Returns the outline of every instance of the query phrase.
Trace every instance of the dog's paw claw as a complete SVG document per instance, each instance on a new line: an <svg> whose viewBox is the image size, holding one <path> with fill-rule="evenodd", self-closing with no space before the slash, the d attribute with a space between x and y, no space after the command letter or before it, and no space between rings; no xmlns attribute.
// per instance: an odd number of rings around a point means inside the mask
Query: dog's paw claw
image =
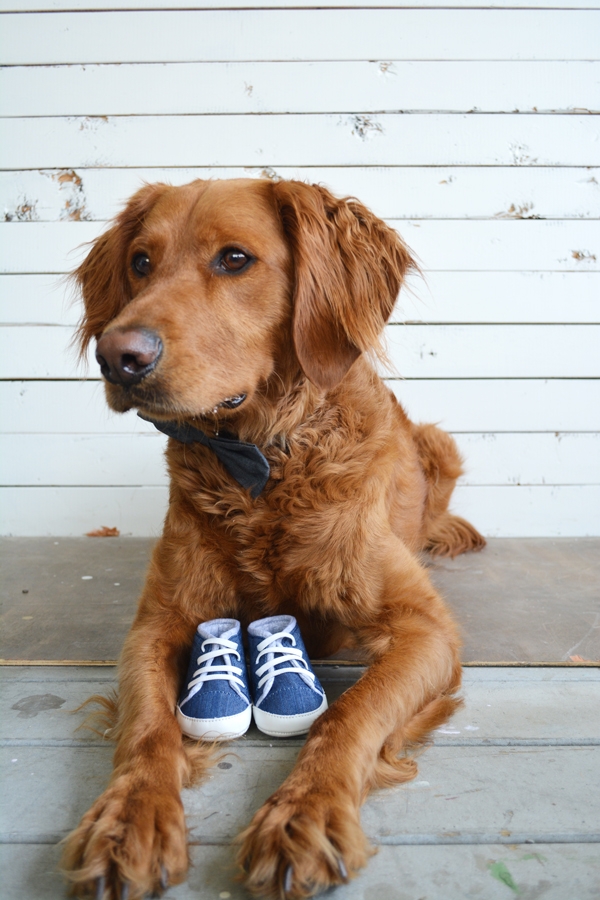
<svg viewBox="0 0 600 900"><path fill-rule="evenodd" d="M169 877L168 872L165 866L161 864L161 870L160 885L162 890L165 891L169 884Z"/></svg>
<svg viewBox="0 0 600 900"><path fill-rule="evenodd" d="M284 888L284 893L287 894L291 892L293 881L293 867L289 864L285 872L283 888Z"/></svg>
<svg viewBox="0 0 600 900"><path fill-rule="evenodd" d="M95 900L103 900L104 895L106 886L106 880L105 876L101 876L96 879L95 886Z"/></svg>
<svg viewBox="0 0 600 900"><path fill-rule="evenodd" d="M338 867L340 875L344 882L347 882L349 878L348 871L343 858L340 857L338 860Z"/></svg>

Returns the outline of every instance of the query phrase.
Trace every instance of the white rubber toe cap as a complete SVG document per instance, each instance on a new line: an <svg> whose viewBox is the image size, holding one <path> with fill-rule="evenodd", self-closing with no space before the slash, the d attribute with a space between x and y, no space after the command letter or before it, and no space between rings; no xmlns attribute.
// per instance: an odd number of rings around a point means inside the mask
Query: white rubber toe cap
<svg viewBox="0 0 600 900"><path fill-rule="evenodd" d="M303 713L286 716L270 713L253 706L253 713L256 725L260 731L270 736L279 737L288 737L301 735L307 732L313 723L328 707L327 700L324 695L321 705L316 709L307 713Z"/></svg>
<svg viewBox="0 0 600 900"><path fill-rule="evenodd" d="M202 719L185 716L177 705L176 713L177 720L183 733L191 738L211 741L228 740L242 736L249 728L252 717L252 709L250 705L240 713L231 716L207 719Z"/></svg>

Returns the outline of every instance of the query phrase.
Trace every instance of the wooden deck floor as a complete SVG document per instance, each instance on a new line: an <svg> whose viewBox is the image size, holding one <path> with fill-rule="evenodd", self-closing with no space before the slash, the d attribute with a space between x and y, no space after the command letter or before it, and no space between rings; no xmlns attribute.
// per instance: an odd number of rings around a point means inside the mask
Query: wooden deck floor
<svg viewBox="0 0 600 900"><path fill-rule="evenodd" d="M600 896L600 668L588 665L512 667L489 665L465 668L465 707L436 734L434 744L420 757L418 778L404 786L372 794L362 810L363 826L379 852L355 881L326 895L339 900L556 900L597 900ZM64 896L64 883L56 871L59 854L57 844L105 786L110 771L112 747L90 732L75 730L85 714L72 712L90 694L106 692L114 683L114 667L91 665L3 665L0 725L0 762L4 795L0 819L1 897L5 900L47 900ZM231 752L201 785L183 793L191 836L193 865L187 883L168 891L173 900L247 900L247 893L234 881L231 840L292 767L302 741L268 739L252 728L245 737L230 745ZM324 665L318 671L331 701L361 674L360 667ZM600 596L589 584L572 617L588 621ZM54 616L50 593L44 619L50 636L62 627L63 615ZM460 579L470 580L455 566L453 592L460 593ZM77 579L88 571L78 564ZM586 646L598 636L594 630Z"/></svg>

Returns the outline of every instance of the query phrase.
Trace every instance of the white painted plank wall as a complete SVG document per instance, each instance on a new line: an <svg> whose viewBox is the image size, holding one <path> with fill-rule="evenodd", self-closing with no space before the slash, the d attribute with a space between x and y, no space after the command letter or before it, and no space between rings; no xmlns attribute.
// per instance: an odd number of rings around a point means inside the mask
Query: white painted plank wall
<svg viewBox="0 0 600 900"><path fill-rule="evenodd" d="M94 238L143 179L183 183L197 177L280 176L323 182L339 194L357 196L400 231L422 261L427 283L413 279L388 328L388 349L395 369L389 384L415 420L438 422L454 434L467 461L454 506L490 535L572 535L600 533L600 127L600 13L594 0L569 9L561 2L494 3L492 10L470 0L437 3L435 8L396 8L393 2L328 3L328 8L310 9L306 3L212 3L200 11L184 0L175 11L154 0L70 0L0 0L4 68L0 70L0 194L6 219L0 231L0 443L3 534L78 534L104 523L135 534L158 534L167 496L160 437L132 414L119 418L105 409L95 367L86 381L67 348L77 316L61 278L82 258L81 244Z"/></svg>

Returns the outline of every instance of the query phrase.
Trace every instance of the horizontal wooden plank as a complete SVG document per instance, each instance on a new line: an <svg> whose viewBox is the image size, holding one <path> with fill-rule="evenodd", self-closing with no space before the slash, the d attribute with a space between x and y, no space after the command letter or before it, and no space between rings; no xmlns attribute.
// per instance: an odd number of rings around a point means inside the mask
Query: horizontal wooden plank
<svg viewBox="0 0 600 900"><path fill-rule="evenodd" d="M34 324L75 326L78 320L81 312L81 305L63 276L51 275L10 275L0 275L0 324Z"/></svg>
<svg viewBox="0 0 600 900"><path fill-rule="evenodd" d="M156 536L160 534L168 500L167 487L0 487L0 534L78 536L103 525L119 528L122 535ZM600 535L600 487L587 485L583 486L459 486L453 496L452 509L473 522L484 535L499 537L571 537Z"/></svg>
<svg viewBox="0 0 600 900"><path fill-rule="evenodd" d="M598 377L598 347L600 343L600 326L518 325L461 325L395 326L391 325L386 330L389 359L399 375L405 377L431 378L560 377Z"/></svg>
<svg viewBox="0 0 600 900"><path fill-rule="evenodd" d="M85 436L68 434L62 435L0 435L0 456L3 460L0 483L4 485L41 486L81 485L88 486L161 486L169 484L163 454L168 438L156 431L132 435L101 435Z"/></svg>
<svg viewBox="0 0 600 900"><path fill-rule="evenodd" d="M600 272L558 272L498 271L488 272L466 271L435 271L426 273L424 278L410 277L401 292L391 322L458 323L536 323L585 322L594 323L600 321ZM403 223L396 223L401 232Z"/></svg>
<svg viewBox="0 0 600 900"><path fill-rule="evenodd" d="M5 434L0 436L0 457L3 461L0 483L5 486L160 486L169 483L163 457L166 438L157 432L133 435L111 434L79 435L67 434ZM464 485L513 485L600 484L600 434L541 433L459 434L456 441L465 460L465 473L459 482Z"/></svg>
<svg viewBox="0 0 600 900"><path fill-rule="evenodd" d="M256 10L59 13L3 16L5 64L123 63L142 62L261 60L420 60L496 59L501 60L598 60L598 10L583 10L380 9L290 10Z"/></svg>
<svg viewBox="0 0 600 900"><path fill-rule="evenodd" d="M77 356L77 352L72 343L74 333L72 328L61 326L6 326L0 328L0 378L73 378L85 377L88 372L94 373L96 365L91 347L86 361L79 363Z"/></svg>
<svg viewBox="0 0 600 900"><path fill-rule="evenodd" d="M462 323L600 323L600 272L493 272L430 272L425 279L416 276L408 279L391 320L395 322ZM43 275L0 275L0 324L17 324L76 325L81 313L81 305L72 288L61 276Z"/></svg>
<svg viewBox="0 0 600 900"><path fill-rule="evenodd" d="M401 222L387 220L396 227L419 260L424 271L482 272L523 271L600 272L600 221L554 221L520 220L479 221L407 220ZM63 274L73 270L84 257L88 249L85 245L106 229L104 223L88 222L64 222L58 223L27 222L23 223L0 223L0 274Z"/></svg>
<svg viewBox="0 0 600 900"><path fill-rule="evenodd" d="M397 884L418 885L419 896L435 897L443 883L445 900L461 900L469 896L485 896L485 900L507 900L506 871L523 896L533 897L543 879L544 900L564 900L564 884L577 889L577 900L597 900L597 885L600 868L600 850L596 844L570 842L565 844L543 843L532 848L529 844L504 843L457 846L440 845L381 846L355 882L334 888L336 900L355 900L374 897L393 897ZM65 887L59 868L61 847L54 840L49 844L8 844L0 846L1 865L5 874L3 880L4 900L55 900L63 894ZM190 847L191 871L185 883L169 888L169 900L197 900L200 888L208 898L228 894L228 900L247 900L247 891L235 877L232 846L198 845ZM450 885L461 885L456 893ZM31 889L32 881L36 885L34 896Z"/></svg>
<svg viewBox="0 0 600 900"><path fill-rule="evenodd" d="M493 667L489 669L465 669L463 677L464 706L455 714L448 725L437 730L434 737L437 746L471 743L475 745L497 741L518 743L522 741L570 742L600 740L600 718L596 715L599 689L598 671L593 669L547 669L542 680L535 669L511 670ZM3 671L3 715L0 719L0 742L11 740L33 742L66 741L92 744L98 737L82 729L75 738L74 731L86 718L90 708L80 708L87 696L106 693L118 684L108 676L94 680L94 670L80 681L80 670L59 668L51 674L32 668L16 667ZM43 709L36 716L24 717L14 705L29 693L33 694L44 684L64 702L60 707ZM319 676L331 702L340 692L340 682L344 689L356 680L356 673L322 667ZM252 740L261 739L260 733L253 728ZM578 710L578 717L573 717L574 705Z"/></svg>
<svg viewBox="0 0 600 900"><path fill-rule="evenodd" d="M498 380L459 379L433 380L395 380L388 383L414 422L434 422L451 432L600 432L600 379ZM122 415L111 412L106 405L102 383L96 381L0 381L1 433L50 434L152 434L155 430L132 412Z"/></svg>
<svg viewBox="0 0 600 900"><path fill-rule="evenodd" d="M457 444L465 461L465 473L460 480L461 485L574 485L591 484L600 485L600 434L559 433L549 434L503 433L467 434L456 435Z"/></svg>
<svg viewBox="0 0 600 900"><path fill-rule="evenodd" d="M324 185L340 196L355 196L381 217L391 219L449 219L476 218L527 219L600 218L600 169L568 167L439 167L435 166L385 167L284 167L264 171L272 177L291 178ZM23 170L0 172L0 202L5 210L4 221L100 221L112 219L129 196L145 182L184 184L196 179L261 176L261 169L195 167L186 169L65 169Z"/></svg>
<svg viewBox="0 0 600 900"><path fill-rule="evenodd" d="M571 537L600 535L600 487L593 485L578 486L458 486L452 498L451 509L457 514L473 522L484 535L491 537Z"/></svg>
<svg viewBox="0 0 600 900"><path fill-rule="evenodd" d="M81 535L105 525L109 527L117 527L122 535L147 536L159 537L168 503L167 487L52 487L26 488L0 488L2 503L0 510L0 534L73 536Z"/></svg>
<svg viewBox="0 0 600 900"><path fill-rule="evenodd" d="M417 780L395 791L394 802L386 790L372 793L361 811L361 820L366 832L377 843L401 843L401 836L453 833L500 833L503 828L511 834L543 830L539 823L546 822L547 834L561 832L594 833L599 817L586 803L589 788L585 781L593 779L600 752L599 748L548 748L501 750L497 748L433 748L419 758L419 776ZM240 758L224 777L219 773L199 790L184 792L187 818L198 836L206 833L205 816L212 811L210 828L214 837L233 838L259 804L266 800L292 768L296 755L295 749L278 748L277 756L266 760L240 746ZM221 805L225 790L234 792L240 807L226 815Z"/></svg>
<svg viewBox="0 0 600 900"><path fill-rule="evenodd" d="M600 380L521 380L516 378L507 380L420 380L390 381L389 385L415 422L433 422L454 433L481 431L511 432L570 431L588 432L600 431ZM41 395L44 389L42 383L34 392Z"/></svg>
<svg viewBox="0 0 600 900"><path fill-rule="evenodd" d="M600 325L390 325L386 330L388 353L391 365L387 374L407 378L594 378L598 376L598 349L600 338ZM13 380L75 378L97 373L92 346L88 354L89 368L77 364L75 350L69 347L73 333L71 328L59 326L0 326L0 378Z"/></svg>
<svg viewBox="0 0 600 900"><path fill-rule="evenodd" d="M600 826L597 806L590 804L590 784L594 784L600 757L599 747L479 748L432 747L419 758L419 779L392 791L374 791L361 810L361 821L367 835L377 843L398 844L418 836L471 835L473 844L484 835L488 838L535 834L538 841L560 834L578 835L580 839L595 839ZM110 773L112 746L84 748L30 747L3 748L0 752L4 772L10 771L8 803L4 805L1 828L4 834L14 833L23 842L27 834L52 833L71 829L104 787ZM228 769L212 768L210 777L199 787L182 791L187 823L195 843L229 843L248 822L257 808L277 789L294 766L299 748L279 742L267 755L261 747L244 746L237 741ZM55 802L39 803L41 795Z"/></svg>
<svg viewBox="0 0 600 900"><path fill-rule="evenodd" d="M600 107L600 64L596 62L505 62L476 60L467 62L346 61L309 63L303 62L184 63L168 64L41 66L7 67L0 71L0 116L79 116L180 114L233 113L363 113L407 111L486 112L570 112L597 111Z"/></svg>
<svg viewBox="0 0 600 900"><path fill-rule="evenodd" d="M122 535L147 536L159 537L168 503L167 487L53 487L25 488L0 488L0 534L74 536L82 535L101 526L117 527Z"/></svg>
<svg viewBox="0 0 600 900"><path fill-rule="evenodd" d="M0 381L0 408L5 412L0 419L0 427L5 433L54 434L66 433L73 434L119 434L134 435L155 433L155 429L132 412L120 414L110 411L105 401L103 384L99 381Z"/></svg>
<svg viewBox="0 0 600 900"><path fill-rule="evenodd" d="M599 166L600 148L596 118L588 115L553 116L477 114L354 114L170 116L166 122L163 116L10 118L9 139L5 139L0 150L0 169L20 169L131 166L251 166L255 167L302 166L413 165L450 166Z"/></svg>

